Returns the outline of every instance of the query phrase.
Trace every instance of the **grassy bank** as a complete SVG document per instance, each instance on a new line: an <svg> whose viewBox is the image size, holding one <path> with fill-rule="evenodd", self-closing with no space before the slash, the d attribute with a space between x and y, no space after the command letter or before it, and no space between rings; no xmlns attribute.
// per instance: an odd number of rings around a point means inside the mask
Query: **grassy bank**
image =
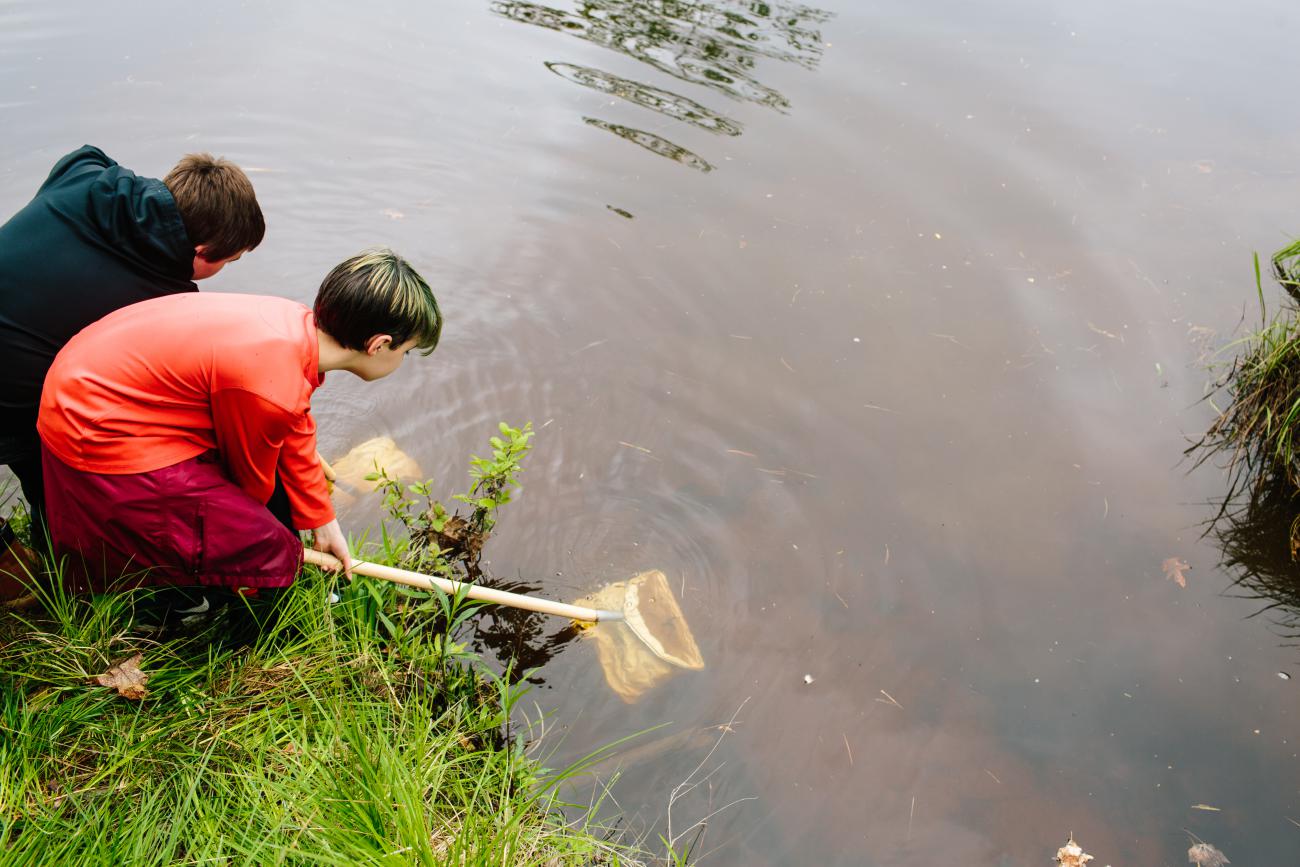
<svg viewBox="0 0 1300 867"><path fill-rule="evenodd" d="M599 805L563 805L558 793L586 764L550 772L535 757L540 746L511 726L521 688L492 672L458 642L475 610L463 601L359 577L346 585L309 567L290 588L273 598L232 598L224 613L160 634L143 632L137 608L148 605L148 591L72 598L56 590L38 591L39 603L18 611L0 611L0 864L358 864L539 865L640 864L639 852L593 820ZM435 571L457 579L478 577L477 558L502 506L515 496L531 429L501 425L489 458L472 458L470 489L452 499L472 507L468 517L455 515L429 496L429 482L407 486L378 473L387 510L401 529L364 553L370 561Z"/></svg>
<svg viewBox="0 0 1300 867"><path fill-rule="evenodd" d="M359 579L335 606L326 602L328 578L310 570L277 602L274 622L255 631L241 610L183 637L158 642L129 629L128 597L107 595L89 602L52 596L39 616L7 614L0 635L0 862L7 864L337 864L382 863L530 865L634 863L598 828L564 819L554 793L567 772L548 773L525 754L524 740L510 731L509 713L518 696L450 641L446 600L399 595L394 588ZM95 682L95 677L138 652L148 695L133 701Z"/></svg>

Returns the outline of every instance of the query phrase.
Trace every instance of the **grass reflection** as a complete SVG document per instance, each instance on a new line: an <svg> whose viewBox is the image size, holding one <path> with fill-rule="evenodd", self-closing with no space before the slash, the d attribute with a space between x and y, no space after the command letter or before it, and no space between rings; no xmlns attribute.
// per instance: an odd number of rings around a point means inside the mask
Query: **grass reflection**
<svg viewBox="0 0 1300 867"><path fill-rule="evenodd" d="M1296 562L1300 547L1300 493L1288 479L1280 475L1273 475L1261 481L1245 501L1221 504L1218 516L1209 528L1209 535L1216 540L1221 552L1221 567L1233 578L1232 595L1262 602L1263 606L1254 616L1265 616L1278 627L1287 638L1300 638L1300 565Z"/></svg>

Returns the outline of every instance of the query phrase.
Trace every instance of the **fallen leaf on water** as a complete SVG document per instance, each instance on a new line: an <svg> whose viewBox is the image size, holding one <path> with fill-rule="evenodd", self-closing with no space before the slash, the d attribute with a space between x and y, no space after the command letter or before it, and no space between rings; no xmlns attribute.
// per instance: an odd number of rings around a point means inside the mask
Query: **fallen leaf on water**
<svg viewBox="0 0 1300 867"><path fill-rule="evenodd" d="M137 654L109 668L107 672L96 676L95 680L99 685L117 690L118 694L126 699L141 700L148 694L145 685L149 676L140 670L139 665L142 660L142 653Z"/></svg>
<svg viewBox="0 0 1300 867"><path fill-rule="evenodd" d="M1191 570L1190 564L1178 557L1171 557L1166 559L1162 563L1162 568L1167 579L1173 580L1182 588L1186 588L1187 584L1186 578L1184 573Z"/></svg>
<svg viewBox="0 0 1300 867"><path fill-rule="evenodd" d="M1202 842L1191 846L1188 851L1189 863L1195 864L1199 867L1220 867L1231 863L1224 854L1211 844Z"/></svg>
<svg viewBox="0 0 1300 867"><path fill-rule="evenodd" d="M1071 832L1066 844L1059 849L1055 859L1056 863L1062 867L1082 867L1088 862L1094 860L1093 856L1085 853L1075 841Z"/></svg>
<svg viewBox="0 0 1300 867"><path fill-rule="evenodd" d="M1191 805L1191 809L1206 811L1221 812L1221 808L1201 803Z"/></svg>

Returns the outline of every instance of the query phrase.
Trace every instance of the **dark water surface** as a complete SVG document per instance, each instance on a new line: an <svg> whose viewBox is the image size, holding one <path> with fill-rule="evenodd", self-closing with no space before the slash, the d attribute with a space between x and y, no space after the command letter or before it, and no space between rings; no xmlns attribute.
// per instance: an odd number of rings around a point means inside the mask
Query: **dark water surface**
<svg viewBox="0 0 1300 867"><path fill-rule="evenodd" d="M737 722L705 766L720 770L671 808L674 835L719 807L702 842L714 865L1043 865L1071 829L1103 865L1185 864L1190 830L1241 864L1294 864L1300 841L1296 710L1300 654L1252 601L1232 598L1217 543L1199 536L1224 481L1213 467L1187 474L1179 453L1208 422L1197 358L1206 339L1224 341L1253 297L1250 252L1271 252L1300 230L1300 116L1293 106L1300 10L1293 2L851 2L561 2L65 4L0 2L0 212L18 209L59 154L91 141L138 171L160 176L183 151L212 150L251 168L269 223L265 245L203 288L309 297L332 264L368 244L391 243L431 278L449 319L442 348L376 387L333 376L316 403L326 455L389 433L450 491L500 418L539 426L522 499L511 507L488 555L494 572L565 600L647 568L663 568L677 589L708 664L627 706L606 689L589 643L545 644L564 624L531 622L529 661L548 660L531 698L546 713L555 762L661 722L612 790L632 829L664 833L670 795L734 714ZM1161 562L1176 555L1192 565L1186 590L1163 577ZM353 533L377 521L373 502L344 515Z"/></svg>

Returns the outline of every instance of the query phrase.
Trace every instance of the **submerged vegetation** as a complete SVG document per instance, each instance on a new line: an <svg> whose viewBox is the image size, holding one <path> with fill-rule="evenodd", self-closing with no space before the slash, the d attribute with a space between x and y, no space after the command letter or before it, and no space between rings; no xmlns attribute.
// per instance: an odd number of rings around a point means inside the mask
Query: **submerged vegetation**
<svg viewBox="0 0 1300 867"><path fill-rule="evenodd" d="M308 568L290 588L261 605L236 602L205 624L164 640L141 635L131 624L132 605L150 591L72 598L53 585L37 591L39 606L0 614L0 857L5 864L96 863L241 863L525 865L635 864L638 852L593 820L600 804L564 805L560 790L597 755L559 772L542 767L532 726L517 729L521 688L479 662L461 639L474 608L459 599L357 578L329 605L332 577ZM468 523L484 535L510 493L530 431L504 428L490 460L476 460ZM441 548L385 535L378 559L405 563L412 555L450 565ZM389 507L400 511L411 503L389 487Z"/></svg>

